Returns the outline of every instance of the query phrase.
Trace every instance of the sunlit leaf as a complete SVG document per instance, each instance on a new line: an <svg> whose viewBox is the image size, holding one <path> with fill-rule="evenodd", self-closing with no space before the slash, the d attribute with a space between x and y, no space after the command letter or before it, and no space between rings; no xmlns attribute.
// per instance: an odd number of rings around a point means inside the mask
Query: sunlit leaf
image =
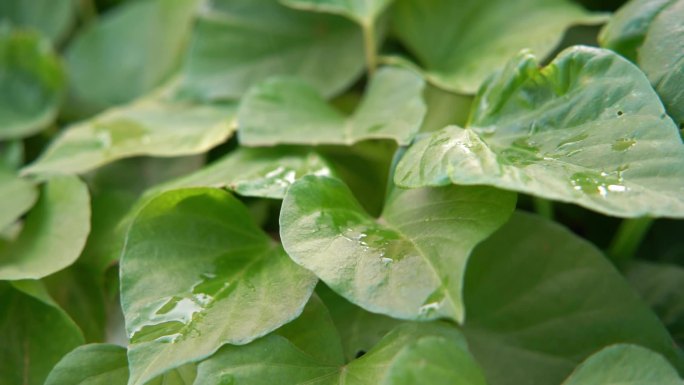
<svg viewBox="0 0 684 385"><path fill-rule="evenodd" d="M375 219L365 212L346 185L337 178L307 176L292 184L285 197L280 216L280 236L288 255L296 262L313 272L335 291L352 302L370 311L405 319L431 319L446 317L462 322L464 312L461 295L462 281L466 263L472 248L505 222L515 206L515 195L491 188L454 186L406 190L394 189L389 195L381 216Z"/></svg>
<svg viewBox="0 0 684 385"><path fill-rule="evenodd" d="M30 181L16 176L11 173L0 168L0 231L11 224L32 207L36 200L38 195L34 186Z"/></svg>
<svg viewBox="0 0 684 385"><path fill-rule="evenodd" d="M490 73L504 65L512 56L522 49L529 49L542 57L548 55L560 41L566 29L573 24L597 24L606 18L601 15L591 14L569 0L490 0L486 1L476 0L457 1L449 0L397 0L394 9L394 32L414 55L425 70L426 77L435 84L448 90L461 93L474 93Z"/></svg>
<svg viewBox="0 0 684 385"><path fill-rule="evenodd" d="M315 276L293 263L279 245L275 243L253 223L246 208L236 199L221 189L177 189L160 195L140 210L130 228L121 262L122 305L131 342L128 353L131 373L130 385L142 384L168 370L209 356L225 343L244 344L271 331L299 315L316 282Z"/></svg>
<svg viewBox="0 0 684 385"><path fill-rule="evenodd" d="M684 361L663 325L630 288L624 279L595 247L558 225L531 214L517 213L506 225L476 248L470 259L465 280L464 296L467 311L464 331L473 354L484 370L489 385L558 384L582 361L605 346L617 343L631 343L641 345L664 355L675 365L684 369Z"/></svg>
<svg viewBox="0 0 684 385"><path fill-rule="evenodd" d="M47 40L34 31L12 29L6 24L0 24L0 140L30 136L45 128L54 121L62 98L65 84L65 77L62 66L51 45Z"/></svg>
<svg viewBox="0 0 684 385"><path fill-rule="evenodd" d="M38 202L29 214L19 237L0 251L0 280L34 279L41 278L60 270L72 264L77 259L84 247L90 228L90 202L87 188L78 178L65 176L52 178L45 184Z"/></svg>
<svg viewBox="0 0 684 385"><path fill-rule="evenodd" d="M651 216L684 217L684 147L677 128L666 114L661 103L646 78L637 67L610 51L586 47L573 47L563 52L548 66L540 69L537 61L527 53L521 54L488 80L478 94L467 128L451 126L419 141L411 147L397 167L395 182L404 187L451 184L486 184L556 200L574 203L605 214L624 217Z"/></svg>
<svg viewBox="0 0 684 385"><path fill-rule="evenodd" d="M242 144L250 146L259 146L281 144L343 144L350 145L361 140L375 138L395 139L399 144L408 144L420 127L426 108L422 99L423 81L418 75L409 70L387 67L378 71L369 83L366 94L360 104L351 116L347 116L325 102L324 98L311 86L300 80L289 78L278 78L269 80L256 86L250 90L241 103L238 114L239 139Z"/></svg>
<svg viewBox="0 0 684 385"><path fill-rule="evenodd" d="M281 2L291 7L306 10L339 14L343 15L353 20L362 25L368 25L373 23L379 16L394 0L301 0L281 0Z"/></svg>

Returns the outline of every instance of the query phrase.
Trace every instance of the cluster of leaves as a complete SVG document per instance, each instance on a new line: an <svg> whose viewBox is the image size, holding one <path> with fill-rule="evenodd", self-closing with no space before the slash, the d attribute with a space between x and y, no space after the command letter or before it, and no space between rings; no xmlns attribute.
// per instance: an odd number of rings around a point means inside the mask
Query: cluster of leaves
<svg viewBox="0 0 684 385"><path fill-rule="evenodd" d="M425 384L512 385L684 384L684 244L680 238L684 215L684 148L679 130L684 120L684 0L631 0L613 14L590 11L571 0L29 0L3 0L0 4L0 385L145 384L197 385L322 384L391 385Z"/></svg>

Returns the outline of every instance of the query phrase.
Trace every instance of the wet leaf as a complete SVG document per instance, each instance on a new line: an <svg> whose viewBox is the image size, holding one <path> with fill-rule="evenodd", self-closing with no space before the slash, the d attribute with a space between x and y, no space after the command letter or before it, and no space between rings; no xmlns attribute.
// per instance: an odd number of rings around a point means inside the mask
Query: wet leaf
<svg viewBox="0 0 684 385"><path fill-rule="evenodd" d="M451 184L486 184L530 194L544 198L574 203L605 214L623 217L653 216L684 217L684 148L677 128L666 114L661 103L645 77L634 65L610 51L585 47L573 47L563 52L548 66L540 69L537 61L529 54L523 53L490 78L477 95L468 125L465 129L453 125L419 141L411 147L397 167L395 182L404 187Z"/></svg>
<svg viewBox="0 0 684 385"><path fill-rule="evenodd" d="M271 76L280 75L296 75L306 80L325 96L336 94L345 88L359 76L364 66L364 49L360 31L353 23L338 16L292 10L273 0L216 0L200 11L182 73L182 88L185 94L195 99L206 100L237 100L253 85Z"/></svg>
<svg viewBox="0 0 684 385"><path fill-rule="evenodd" d="M426 108L422 99L423 81L418 75L409 70L387 67L378 71L369 83L366 94L352 116L346 116L325 102L324 98L311 86L305 82L291 78L278 78L269 80L256 86L249 91L241 103L238 113L239 138L241 143L248 146L260 146L280 144L344 144L349 145L365 139L394 139L400 144L408 144L420 127Z"/></svg>
<svg viewBox="0 0 684 385"><path fill-rule="evenodd" d="M448 0L397 0L393 15L394 31L425 70L425 75L429 81L438 86L454 92L465 93L474 93L490 73L501 67L515 54L525 47L542 57L548 55L561 40L566 29L574 24L598 24L606 18L602 15L591 14L572 2L565 0L528 0L518 1L492 0L484 2L479 0L456 1Z"/></svg>
<svg viewBox="0 0 684 385"><path fill-rule="evenodd" d="M29 214L18 238L0 250L0 280L36 279L44 277L60 270L74 263L83 249L90 229L90 201L87 187L78 178L69 176L51 178L44 186L38 202Z"/></svg>
<svg viewBox="0 0 684 385"><path fill-rule="evenodd" d="M389 195L380 218L374 218L365 212L346 185L338 179L325 177L307 176L293 183L285 196L280 217L280 235L286 251L294 261L312 271L332 289L350 301L370 311L405 319L434 319L444 317L462 322L464 312L461 295L462 279L469 254L473 247L488 236L506 221L515 206L515 195L491 188L454 186L408 190L394 189Z"/></svg>
<svg viewBox="0 0 684 385"><path fill-rule="evenodd" d="M26 137L37 133L53 122L56 117L62 98L65 85L65 75L59 59L48 41L34 31L12 29L6 24L0 24L0 140Z"/></svg>
<svg viewBox="0 0 684 385"><path fill-rule="evenodd" d="M680 368L684 368L684 361L663 325L630 288L627 283L602 254L592 245L552 222L530 214L516 213L508 223L474 250L470 259L466 276L464 293L467 312L464 331L473 354L484 370L489 385L518 385L524 383L559 384L582 361L598 350L615 343L629 343L641 345L662 354Z"/></svg>
<svg viewBox="0 0 684 385"><path fill-rule="evenodd" d="M310 296L316 281L315 276L293 263L281 248L254 224L246 208L230 194L218 189L200 188L169 191L156 197L138 213L129 230L121 262L122 305L126 319L126 328L131 341L128 352L131 374L130 385L142 384L170 369L208 357L225 343L244 344L273 330L297 316Z"/></svg>

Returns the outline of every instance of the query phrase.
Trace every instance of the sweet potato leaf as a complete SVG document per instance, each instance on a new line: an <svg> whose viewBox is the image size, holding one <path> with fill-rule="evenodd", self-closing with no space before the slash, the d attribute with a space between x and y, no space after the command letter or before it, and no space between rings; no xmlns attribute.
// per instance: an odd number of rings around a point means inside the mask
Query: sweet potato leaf
<svg viewBox="0 0 684 385"><path fill-rule="evenodd" d="M128 378L128 365L125 348L116 345L106 344L90 344L80 346L63 357L50 373L44 385L126 385Z"/></svg>
<svg viewBox="0 0 684 385"><path fill-rule="evenodd" d="M530 214L516 213L511 220L492 236L475 248L469 262L464 288L465 305L467 310L464 332L468 340L471 351L484 370L489 385L517 385L524 383L558 384L582 361L598 350L615 343L629 343L641 345L664 355L679 368L684 368L684 359L662 324L629 287L627 283L596 248L557 224Z"/></svg>
<svg viewBox="0 0 684 385"><path fill-rule="evenodd" d="M54 43L59 43L64 39L70 28L72 28L76 18L77 5L75 0L33 0L29 1L21 0L5 0L0 3L0 22L7 21L16 26L27 29L31 28L39 31Z"/></svg>
<svg viewBox="0 0 684 385"><path fill-rule="evenodd" d="M416 73L405 69L387 67L378 71L369 83L366 94L355 112L350 116L346 116L325 102L324 98L311 86L305 82L294 79L279 78L268 80L252 88L243 99L238 110L238 133L241 144L249 146L260 146L280 144L343 144L350 145L361 140L382 138L393 139L403 145L409 144L420 127L426 108L422 98L424 82Z"/></svg>
<svg viewBox="0 0 684 385"><path fill-rule="evenodd" d="M45 128L55 120L63 95L66 79L60 60L54 51L49 41L35 31L12 29L8 24L0 23L0 140L26 137L34 134Z"/></svg>
<svg viewBox="0 0 684 385"><path fill-rule="evenodd" d="M29 180L13 175L13 173L0 168L0 231L14 222L34 205L38 196L37 191L33 184Z"/></svg>
<svg viewBox="0 0 684 385"><path fill-rule="evenodd" d="M547 67L540 69L533 55L523 53L490 78L478 92L467 128L451 126L421 140L411 147L397 167L395 182L404 187L451 184L486 184L530 194L544 198L574 203L605 214L623 217L653 216L684 217L684 147L677 128L666 114L661 103L646 78L637 67L610 51L586 47L573 47L563 52Z"/></svg>
<svg viewBox="0 0 684 385"><path fill-rule="evenodd" d="M83 249L90 229L90 202L87 186L77 178L72 176L51 178L44 186L40 197L36 205L30 212L20 234L17 238L0 250L0 280L38 279L58 271L74 263Z"/></svg>
<svg viewBox="0 0 684 385"><path fill-rule="evenodd" d="M464 314L461 291L466 262L473 247L488 236L506 221L514 208L516 195L492 188L455 186L406 190L394 189L390 192L380 218L374 218L365 212L346 185L336 178L306 176L293 184L286 194L280 214L280 235L286 251L295 262L312 271L332 289L352 302L370 311L405 319L433 319L445 317L461 322Z"/></svg>
<svg viewBox="0 0 684 385"><path fill-rule="evenodd" d="M130 342L128 353L131 374L130 385L142 384L170 369L205 358L227 343L244 344L271 331L294 318L300 313L311 293L316 282L315 276L292 262L281 248L254 224L246 208L236 199L221 189L177 189L159 195L139 211L129 229L121 261L121 298Z"/></svg>
<svg viewBox="0 0 684 385"><path fill-rule="evenodd" d="M394 0L300 0L281 0L282 3L294 8L313 11L334 13L343 15L355 21L364 27L373 24L380 15Z"/></svg>
<svg viewBox="0 0 684 385"><path fill-rule="evenodd" d="M459 93L474 93L490 73L502 66L515 54L522 49L529 49L542 57L549 55L561 39L565 30L573 24L596 24L605 20L604 15L590 13L568 0L520 0L516 1L498 0L481 1L477 0L458 1L446 0L397 0L393 16L394 32L413 54L424 69L426 78L437 86Z"/></svg>

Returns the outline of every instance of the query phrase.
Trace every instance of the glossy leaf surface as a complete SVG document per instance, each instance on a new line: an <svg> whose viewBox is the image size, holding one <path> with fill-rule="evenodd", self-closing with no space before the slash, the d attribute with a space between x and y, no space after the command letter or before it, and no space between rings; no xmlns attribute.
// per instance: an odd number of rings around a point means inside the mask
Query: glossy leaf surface
<svg viewBox="0 0 684 385"><path fill-rule="evenodd" d="M64 356L51 372L44 385L126 385L128 378L128 365L125 348L116 345L106 344L90 344L81 346Z"/></svg>
<svg viewBox="0 0 684 385"><path fill-rule="evenodd" d="M677 372L662 356L647 349L634 345L623 345L610 346L594 354L581 364L562 385L597 385L620 384L649 385L684 385Z"/></svg>
<svg viewBox="0 0 684 385"><path fill-rule="evenodd" d="M464 291L467 314L464 332L475 357L484 370L489 385L517 385L525 383L558 384L584 359L606 346L617 343L630 343L642 345L662 354L681 368L684 364L664 326L630 288L621 276L595 247L558 225L531 214L516 213L507 224L475 249L468 265Z"/></svg>
<svg viewBox="0 0 684 385"><path fill-rule="evenodd" d="M496 0L483 1L477 0L458 1L446 0L397 0L394 10L394 31L425 70L426 77L433 83L450 91L462 93L475 93L481 84L491 73L505 64L509 58L524 48L529 49L542 57L548 55L560 41L566 29L573 24L593 24L601 22L605 17L591 14L572 2L565 0L522 0L518 1Z"/></svg>
<svg viewBox="0 0 684 385"><path fill-rule="evenodd" d="M548 66L540 69L537 61L528 54L521 54L488 80L476 97L467 129L450 126L413 145L396 168L395 183L405 187L451 184L486 184L560 201L574 203L605 214L624 217L646 216L684 217L684 147L677 128L666 114L661 103L645 77L634 65L610 51L585 47L573 47L563 52Z"/></svg>
<svg viewBox="0 0 684 385"><path fill-rule="evenodd" d="M364 139L378 138L395 139L399 144L408 145L420 127L426 108L422 99L423 81L417 74L408 70L388 67L379 70L369 83L364 97L354 113L348 117L326 103L324 99L313 87L302 81L294 79L278 78L269 80L254 87L245 97L241 103L238 113L239 138L242 145L257 146L280 144L343 144L350 145Z"/></svg>
<svg viewBox="0 0 684 385"><path fill-rule="evenodd" d="M183 69L182 88L185 94L197 100L238 99L253 85L271 76L280 75L299 76L312 84L318 91L327 96L340 92L359 76L364 66L363 42L360 31L353 23L339 16L314 13L289 9L275 0L216 0L200 12Z"/></svg>
<svg viewBox="0 0 684 385"><path fill-rule="evenodd" d="M78 328L61 309L54 304L38 281L22 281L13 284L0 281L0 342L0 374L0 385L43 385L46 378L53 367L64 355L84 342L83 337Z"/></svg>
<svg viewBox="0 0 684 385"><path fill-rule="evenodd" d="M0 279L7 280L30 279L38 279L58 271L72 264L77 259L84 247L90 228L90 201L87 187L77 177L65 176L52 178L44 186L40 197L36 205L29 214L18 238L0 250Z"/></svg>
<svg viewBox="0 0 684 385"><path fill-rule="evenodd" d="M185 189L171 191L158 196L139 211L129 230L121 262L122 305L126 319L126 326L131 342L128 353L131 373L130 385L142 384L168 370L209 356L225 343L244 344L271 331L299 315L316 282L315 276L293 263L281 248L254 224L246 208L235 198L224 191L216 189Z"/></svg>
<svg viewBox="0 0 684 385"><path fill-rule="evenodd" d="M33 206L38 196L37 191L31 182L25 179L16 176L11 173L0 168L0 231L10 225Z"/></svg>
<svg viewBox="0 0 684 385"><path fill-rule="evenodd" d="M84 112L93 113L111 106L128 102L150 91L168 77L177 66L190 32L198 0L143 0L122 4L79 32L69 47L65 55L70 81L72 110L78 109L81 116Z"/></svg>
<svg viewBox="0 0 684 385"><path fill-rule="evenodd" d="M210 104L201 105L178 100L164 91L163 92L122 107L114 108L83 122L71 126L48 147L38 160L24 169L24 173L35 174L82 173L119 159L140 155L166 157L202 153L224 141L231 136L235 129L233 122L234 105Z"/></svg>
<svg viewBox="0 0 684 385"><path fill-rule="evenodd" d="M272 148L265 149L259 148L239 148L196 172L186 176L167 182L148 191L147 196L152 196L162 191L178 188L193 187L204 187L227 188L240 195L247 196L282 199L288 187L296 180L307 174L322 175L329 175L333 174L331 167L326 159L312 151L294 148L281 147L276 149Z"/></svg>
<svg viewBox="0 0 684 385"><path fill-rule="evenodd" d="M320 385L397 385L412 384L417 373L424 383L439 385L454 384L485 385L483 377L469 353L462 335L455 329L442 324L410 323L397 327L383 338L377 345L364 356L345 365L342 360L340 340L325 309L316 299L312 300L300 318L285 327L266 337L242 347L226 346L214 356L200 364L197 382L208 385L232 383L247 385L263 385L277 383L293 385L315 384ZM417 357L439 357L443 360L422 360ZM312 323L318 327L311 329Z"/></svg>
<svg viewBox="0 0 684 385"><path fill-rule="evenodd" d="M0 140L25 137L32 135L47 127L55 118L62 98L65 85L65 75L61 64L49 42L36 32L32 31L11 29L7 24L0 24L0 93Z"/></svg>
<svg viewBox="0 0 684 385"><path fill-rule="evenodd" d="M445 317L462 322L464 312L461 295L462 279L469 254L473 247L493 232L507 220L515 206L515 195L491 188L454 186L408 190L394 189L389 195L380 218L376 219L365 212L346 185L338 179L323 177L307 176L294 183L286 194L280 214L281 238L286 251L294 261L312 271L335 291L352 302L370 311L405 319L432 319Z"/></svg>

